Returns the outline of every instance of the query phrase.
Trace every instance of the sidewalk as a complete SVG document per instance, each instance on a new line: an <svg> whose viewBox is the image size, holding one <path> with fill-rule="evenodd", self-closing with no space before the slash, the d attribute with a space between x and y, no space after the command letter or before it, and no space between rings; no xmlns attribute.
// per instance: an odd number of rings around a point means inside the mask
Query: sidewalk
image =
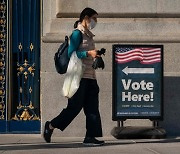
<svg viewBox="0 0 180 154"><path fill-rule="evenodd" d="M149 139L127 140L117 140L112 137L106 137L103 139L107 142L104 146L96 147L86 147L82 145L83 138L71 138L53 137L52 139L52 143L45 143L43 139L40 135L24 134L19 135L17 134L0 134L0 154L56 154L180 154L180 137L170 138L164 139L158 140L160 139Z"/></svg>

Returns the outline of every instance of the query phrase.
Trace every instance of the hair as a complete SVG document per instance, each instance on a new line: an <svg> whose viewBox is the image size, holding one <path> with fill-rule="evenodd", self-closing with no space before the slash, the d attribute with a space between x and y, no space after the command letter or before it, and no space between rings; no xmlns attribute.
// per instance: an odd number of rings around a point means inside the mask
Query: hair
<svg viewBox="0 0 180 154"><path fill-rule="evenodd" d="M96 14L98 15L98 13L93 9L88 7L86 8L81 12L79 20L77 20L74 24L74 28L77 28L79 22L82 22L85 17L86 16L91 17Z"/></svg>

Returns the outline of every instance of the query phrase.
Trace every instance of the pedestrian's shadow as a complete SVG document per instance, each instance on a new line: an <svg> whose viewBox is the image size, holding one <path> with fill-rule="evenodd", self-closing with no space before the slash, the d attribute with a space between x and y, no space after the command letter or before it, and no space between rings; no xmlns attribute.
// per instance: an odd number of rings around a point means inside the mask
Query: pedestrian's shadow
<svg viewBox="0 0 180 154"><path fill-rule="evenodd" d="M106 143L102 146L86 146L84 145L80 142L72 142L56 143L48 143L50 144L44 143L36 143L32 144L26 143L19 143L7 145L0 144L0 150L27 150L44 149L56 149L60 148L58 149L65 148L79 148L96 147L102 147L106 146L121 145L130 144L134 144L134 142L126 142L120 141L122 142L115 141L117 142L112 143L114 142L108 143L108 142Z"/></svg>
<svg viewBox="0 0 180 154"><path fill-rule="evenodd" d="M102 146L84 146L81 142L77 141L79 142L73 141L75 142L70 142L56 143L58 142L52 143L33 143L34 144L26 143L17 143L8 145L6 144L0 144L0 150L9 150L7 151L14 150L27 150L44 149L53 149L70 148L79 148L96 147L112 146L121 145L138 144L144 143L142 144L157 143L173 143L180 142L180 139L172 138L171 139L155 140L123 140L125 139L117 140L110 140L106 141L106 143Z"/></svg>

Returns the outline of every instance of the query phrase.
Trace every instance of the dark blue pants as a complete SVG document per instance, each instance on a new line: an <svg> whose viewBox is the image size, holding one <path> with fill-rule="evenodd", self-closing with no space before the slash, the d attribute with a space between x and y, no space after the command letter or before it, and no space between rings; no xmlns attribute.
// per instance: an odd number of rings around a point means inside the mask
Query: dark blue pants
<svg viewBox="0 0 180 154"><path fill-rule="evenodd" d="M80 84L78 91L75 94L72 98L68 99L68 103L67 108L63 109L61 113L51 121L51 125L55 128L57 128L61 130L62 131L66 128L79 113L83 107L84 112L86 116L86 137L102 137L102 131L101 120L99 112L99 88L97 82L97 80L89 79L82 78Z"/></svg>

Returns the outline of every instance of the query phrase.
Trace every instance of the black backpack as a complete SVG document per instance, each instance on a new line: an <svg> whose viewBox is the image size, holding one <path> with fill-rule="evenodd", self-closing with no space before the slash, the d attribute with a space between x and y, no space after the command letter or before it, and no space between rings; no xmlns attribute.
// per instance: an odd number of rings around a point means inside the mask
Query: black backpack
<svg viewBox="0 0 180 154"><path fill-rule="evenodd" d="M63 43L59 46L58 50L55 54L54 58L56 71L60 74L65 74L67 71L68 66L69 62L69 60L70 60L68 56L68 52L69 42L68 43L69 39L68 36L65 36L65 40L64 43Z"/></svg>

